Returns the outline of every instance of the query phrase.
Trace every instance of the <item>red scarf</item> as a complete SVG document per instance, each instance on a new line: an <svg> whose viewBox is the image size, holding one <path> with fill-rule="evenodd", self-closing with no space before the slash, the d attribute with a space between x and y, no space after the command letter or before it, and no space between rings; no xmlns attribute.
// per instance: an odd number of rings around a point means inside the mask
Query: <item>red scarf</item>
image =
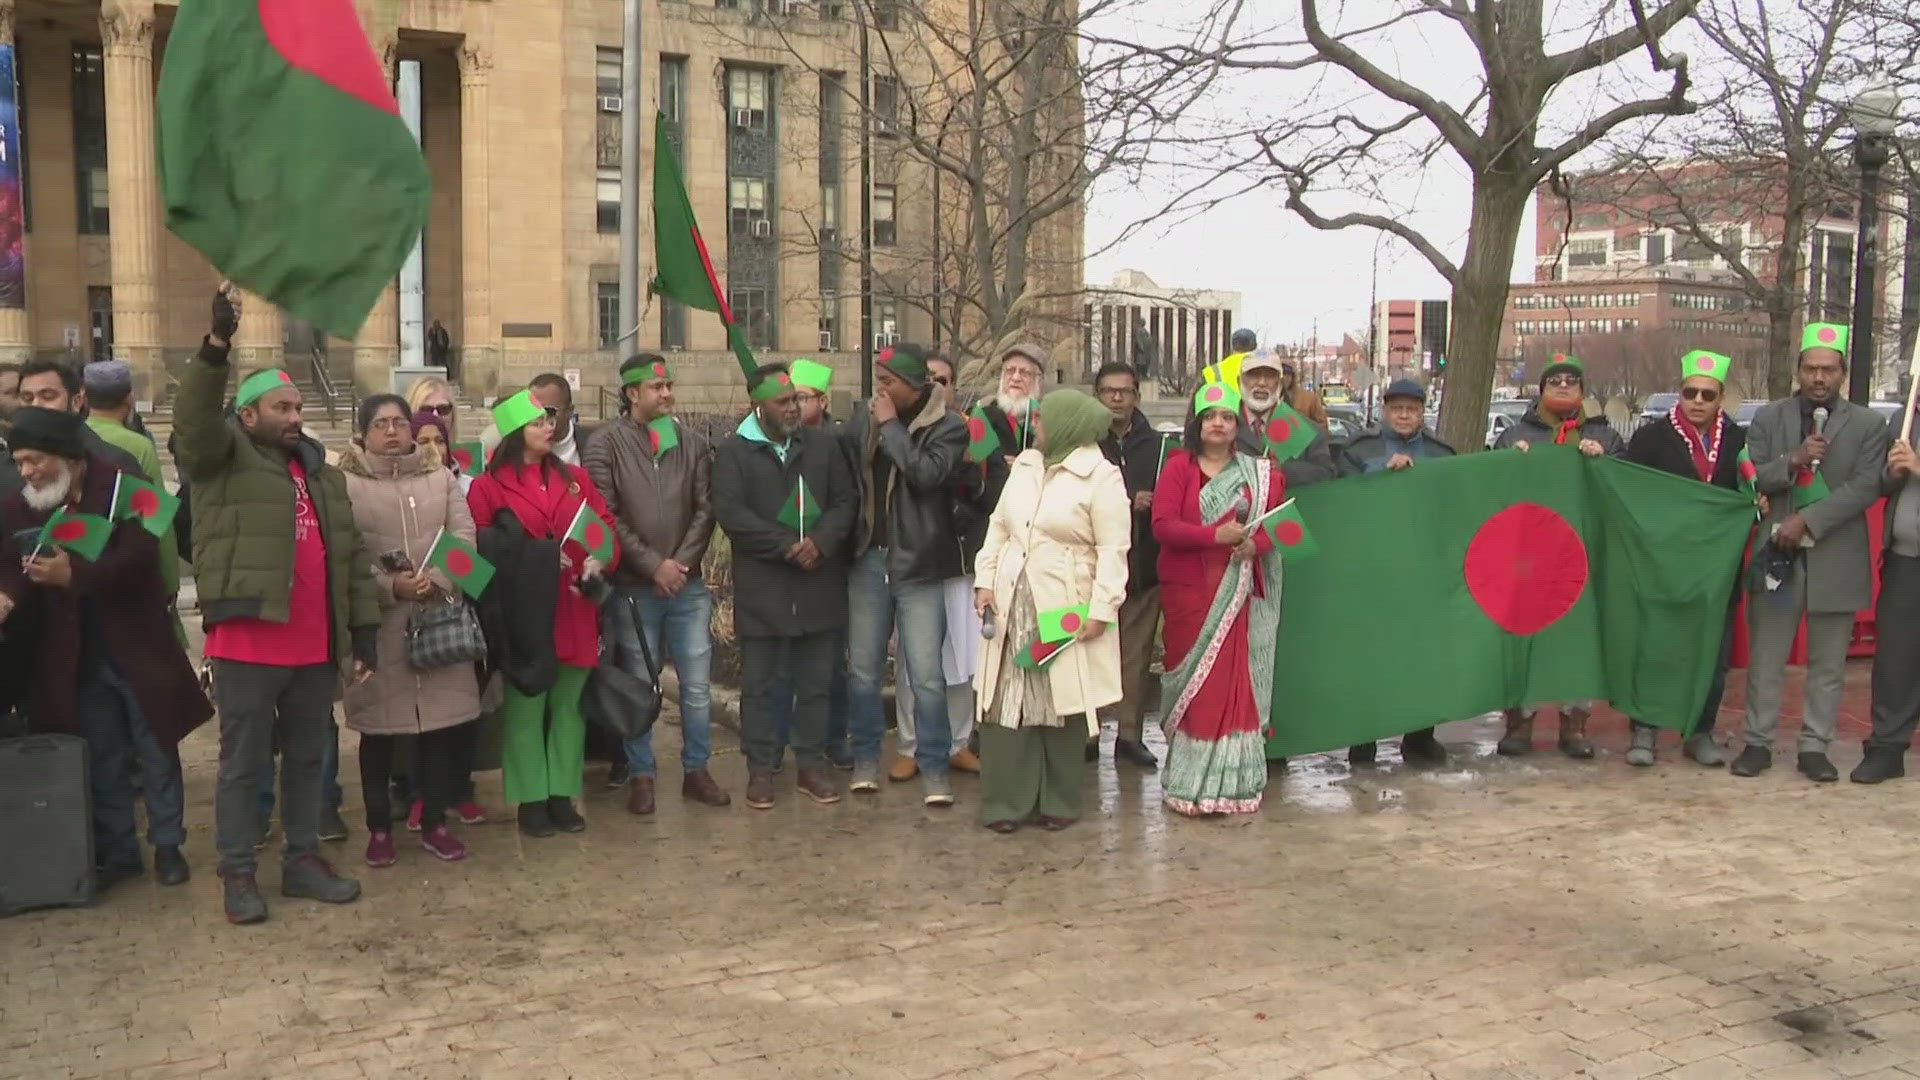
<svg viewBox="0 0 1920 1080"><path fill-rule="evenodd" d="M1560 423L1555 438L1555 445L1564 445L1577 430L1582 420L1577 411L1574 416Z"/></svg>
<svg viewBox="0 0 1920 1080"><path fill-rule="evenodd" d="M1695 427L1684 418L1677 401L1669 418L1688 446L1698 478L1704 482L1712 483L1721 447L1726 420L1724 411L1716 416L1711 445L1706 445Z"/></svg>

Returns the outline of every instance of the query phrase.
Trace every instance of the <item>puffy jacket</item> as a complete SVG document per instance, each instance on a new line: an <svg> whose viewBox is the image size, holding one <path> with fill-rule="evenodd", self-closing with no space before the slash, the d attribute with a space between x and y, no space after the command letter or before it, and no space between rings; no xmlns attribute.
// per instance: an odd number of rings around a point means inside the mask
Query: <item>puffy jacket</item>
<svg viewBox="0 0 1920 1080"><path fill-rule="evenodd" d="M1127 433L1118 439L1110 434L1098 444L1106 458L1120 468L1129 500L1141 491L1154 492L1159 472L1170 450L1168 438L1155 431L1143 413L1135 408ZM1152 510L1132 510L1132 541L1129 553L1128 595L1136 595L1158 586L1159 544L1152 531Z"/></svg>
<svg viewBox="0 0 1920 1080"><path fill-rule="evenodd" d="M1559 426L1542 417L1536 408L1518 420L1501 433L1495 444L1495 449L1506 449L1519 442L1526 442L1531 446L1554 444L1559 431ZM1592 439L1600 444L1608 456L1623 456L1626 449L1626 443L1603 417L1584 415L1571 442L1581 439Z"/></svg>
<svg viewBox="0 0 1920 1080"><path fill-rule="evenodd" d="M181 377L174 416L178 463L190 481L194 530L193 565L205 625L243 617L284 623L288 618L294 555L295 490L284 451L258 445L222 407L229 375L228 350L205 343ZM325 545L332 654L337 663L355 657L375 663L375 634L381 622L380 602L368 555L355 525L343 475L326 461L324 447L308 436L292 451L304 470Z"/></svg>
<svg viewBox="0 0 1920 1080"><path fill-rule="evenodd" d="M887 570L892 582L941 582L963 574L960 536L956 527L951 479L964 457L969 440L966 422L948 408L947 390L932 384L926 401L911 419L898 418L876 427L865 412L848 422L844 437L858 470L861 505L850 551L856 557L871 546L875 514L885 514L888 547ZM891 464L886 491L873 491L873 464L882 453Z"/></svg>
<svg viewBox="0 0 1920 1080"><path fill-rule="evenodd" d="M647 429L626 416L599 428L586 449L582 466L614 513L612 522L622 549L620 566L613 579L624 587L651 587L654 573L664 559L673 558L698 576L711 538L714 521L711 493L712 451L705 438L676 420L679 442L656 461Z"/></svg>
<svg viewBox="0 0 1920 1080"><path fill-rule="evenodd" d="M1384 471L1387 463L1396 455L1405 454L1416 461L1454 456L1457 451L1424 427L1411 438L1404 439L1388 430L1363 435L1355 439L1342 453L1339 460L1340 476L1345 476Z"/></svg>
<svg viewBox="0 0 1920 1080"><path fill-rule="evenodd" d="M858 512L859 495L834 435L816 428L795 432L783 462L750 413L738 431L721 442L714 455L713 490L716 515L732 546L734 582L733 624L739 636L798 636L840 629L847 620L847 563L827 553L843 551ZM803 479L806 493L820 513L804 534L824 555L811 572L787 560L786 552L803 537L797 527L780 521L781 513L796 499Z"/></svg>

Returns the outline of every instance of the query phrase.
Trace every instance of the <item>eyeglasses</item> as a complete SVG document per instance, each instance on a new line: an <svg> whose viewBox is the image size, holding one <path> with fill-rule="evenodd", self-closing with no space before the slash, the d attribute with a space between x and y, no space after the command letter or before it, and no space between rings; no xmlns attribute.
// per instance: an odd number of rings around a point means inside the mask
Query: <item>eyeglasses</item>
<svg viewBox="0 0 1920 1080"><path fill-rule="evenodd" d="M1581 380L1578 376L1562 374L1551 377L1546 380L1545 385L1565 388L1582 386Z"/></svg>
<svg viewBox="0 0 1920 1080"><path fill-rule="evenodd" d="M943 386L951 386L951 380L949 377L936 375L929 375L930 381Z"/></svg>
<svg viewBox="0 0 1920 1080"><path fill-rule="evenodd" d="M1699 387L1683 387L1680 392L1683 398L1690 400L1698 400L1708 403L1713 403L1720 398L1721 392L1715 389Z"/></svg>
<svg viewBox="0 0 1920 1080"><path fill-rule="evenodd" d="M1126 397L1138 395L1137 387L1124 385L1110 385L1097 388L1096 392L1099 397Z"/></svg>
<svg viewBox="0 0 1920 1080"><path fill-rule="evenodd" d="M544 408L544 415L547 420L552 421L557 421L561 411L556 407L548 406Z"/></svg>
<svg viewBox="0 0 1920 1080"><path fill-rule="evenodd" d="M450 403L434 405L430 404L420 405L415 412L432 413L444 417L451 416L454 412L454 406Z"/></svg>
<svg viewBox="0 0 1920 1080"><path fill-rule="evenodd" d="M369 426L374 429L398 431L409 427L409 422L405 417L385 417L372 420Z"/></svg>

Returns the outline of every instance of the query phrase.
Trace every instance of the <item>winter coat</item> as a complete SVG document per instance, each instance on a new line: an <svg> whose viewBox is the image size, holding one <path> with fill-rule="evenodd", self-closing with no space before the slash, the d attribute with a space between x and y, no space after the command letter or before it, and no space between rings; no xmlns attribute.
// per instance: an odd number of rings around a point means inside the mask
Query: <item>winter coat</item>
<svg viewBox="0 0 1920 1080"><path fill-rule="evenodd" d="M1152 516L1156 536L1162 547L1157 571L1165 592L1186 588L1216 589L1231 559L1232 549L1216 540L1216 529L1225 519L1203 521L1199 496L1210 481L1201 468L1198 459L1182 449L1171 454L1157 486ZM1283 473L1268 485L1268 503L1259 510L1264 513L1286 502L1288 484ZM1272 549L1272 531L1260 528L1254 535L1255 551L1264 556ZM1243 522L1251 515L1244 512L1234 519Z"/></svg>
<svg viewBox="0 0 1920 1080"><path fill-rule="evenodd" d="M1005 458L998 454L992 454L983 462L968 462L964 456L957 467L952 486L954 509L954 526L960 537L963 575L973 575L978 552L984 543L989 520L1008 479L1010 468Z"/></svg>
<svg viewBox="0 0 1920 1080"><path fill-rule="evenodd" d="M344 702L347 727L372 735L419 734L465 723L479 715L479 696L473 666L464 663L423 671L408 663L407 630L412 617L426 606L465 601L465 597L442 572L427 565L429 551L441 530L471 544L475 539L473 521L455 475L440 465L438 449L427 448L396 456L376 456L351 447L340 456L356 524L373 561L390 551L404 551L413 567L426 570L439 591L426 602L396 600L390 573L376 569L384 615L378 636L379 667L369 679L346 688Z"/></svg>
<svg viewBox="0 0 1920 1080"><path fill-rule="evenodd" d="M1530 447L1553 446L1559 433L1558 425L1543 417L1537 408L1511 424L1496 440L1495 449L1507 449L1520 442L1527 442ZM1622 456L1625 452L1625 442L1604 417L1585 415L1574 433L1569 437L1567 445L1575 445L1579 440L1591 439L1599 443L1607 456Z"/></svg>
<svg viewBox="0 0 1920 1080"><path fill-rule="evenodd" d="M858 494L834 435L815 428L795 432L783 462L750 414L739 430L720 442L713 463L713 501L718 521L732 545L734 594L733 615L736 634L742 637L780 637L808 635L842 629L847 622L847 563L827 553L843 551L858 508ZM795 501L804 478L806 494L819 511L819 517L807 527L805 538L814 542L824 556L812 571L804 570L786 558L786 552L803 538L797 527L779 521L783 510Z"/></svg>
<svg viewBox="0 0 1920 1080"><path fill-rule="evenodd" d="M1805 440L1800 396L1794 396L1761 408L1748 428L1746 446L1756 470L1756 491L1770 499L1770 512L1759 527L1762 540L1771 534L1773 526L1799 512L1816 544L1805 551L1807 611L1815 613L1853 613L1872 606L1872 569L1865 512L1881 497L1890 437L1889 428L1874 411L1837 397L1828 407L1831 413L1823 428L1830 448L1818 471L1831 492L1826 498L1797 511L1793 504L1794 471L1786 459Z"/></svg>
<svg viewBox="0 0 1920 1080"><path fill-rule="evenodd" d="M607 523L612 520L608 507L584 470L549 457L550 468L531 467L519 463L490 468L473 482L468 498L473 521L492 524L499 509L510 509L530 536L563 541L582 502ZM582 668L597 667L599 649L598 608L580 592L580 572L587 553L579 543L570 540L562 543L563 564L552 568L560 585L553 615L554 654L561 665ZM609 575L621 563L618 544L605 570Z"/></svg>
<svg viewBox="0 0 1920 1080"><path fill-rule="evenodd" d="M1455 450L1424 427L1409 439L1403 439L1388 429L1360 436L1344 449L1339 460L1341 477L1384 471L1387 463L1396 455L1405 454L1416 461L1455 456Z"/></svg>
<svg viewBox="0 0 1920 1080"><path fill-rule="evenodd" d="M932 583L962 576L961 538L955 522L952 478L963 461L969 441L966 422L948 408L947 390L932 384L927 400L911 419L901 417L876 427L866 412L849 422L843 435L857 468L862 504L848 553L856 559L872 545L875 515L884 515L888 549L886 570L892 583ZM885 491L874 491L873 477L875 458L884 453L890 464Z"/></svg>
<svg viewBox="0 0 1920 1080"><path fill-rule="evenodd" d="M627 588L652 587L654 573L665 559L672 558L698 575L715 526L711 490L712 449L703 436L676 420L679 442L656 461L647 429L624 416L600 429L586 450L582 464L600 493L618 513L611 519L622 548L623 564L613 579Z"/></svg>
<svg viewBox="0 0 1920 1080"><path fill-rule="evenodd" d="M559 578L543 571L561 564L561 544L556 540L531 538L511 510L501 509L491 521L476 524L478 550L495 568L494 578L477 605L488 648L487 666L524 695L534 696L550 690L558 676L550 614L556 610L562 588Z"/></svg>
<svg viewBox="0 0 1920 1080"><path fill-rule="evenodd" d="M31 510L18 490L5 499L4 516L12 530L0 537L0 590L15 602L16 609L0 628L11 646L32 650L31 673L25 692L26 710L35 731L81 734L76 708L86 643L82 604L90 609L99 648L128 687L161 746L171 748L213 714L193 668L173 630L171 598L161 586L159 542L135 520L117 521L97 561L70 554L74 580L64 589L33 584L22 569L23 552L14 532L43 526L50 513ZM108 459L89 454L77 512L110 518L116 470Z"/></svg>
<svg viewBox="0 0 1920 1080"><path fill-rule="evenodd" d="M1624 455L1626 460L1690 479L1698 479L1689 444L1667 417L1660 417L1642 425L1631 437ZM1737 491L1740 487L1738 458L1746 445L1746 429L1729 419L1722 436L1721 446L1711 482L1716 486Z"/></svg>
<svg viewBox="0 0 1920 1080"><path fill-rule="evenodd" d="M1135 409L1126 434L1120 438L1109 434L1099 445L1105 457L1120 468L1130 502L1138 492L1154 492L1167 449L1167 438L1158 433L1140 410ZM1150 508L1132 512L1133 528L1129 559L1128 594L1136 596L1157 586L1159 545L1152 532L1152 513Z"/></svg>
<svg viewBox="0 0 1920 1080"><path fill-rule="evenodd" d="M206 343L186 369L180 381L174 416L178 464L192 483L194 573L203 620L208 627L241 616L283 623L288 619L294 561L295 491L286 453L258 445L222 407L229 375L228 350ZM371 561L355 527L343 475L327 463L322 445L308 436L292 452L303 467L325 549L332 655L337 663L373 655L382 613Z"/></svg>
<svg viewBox="0 0 1920 1080"><path fill-rule="evenodd" d="M1132 534L1132 517L1122 473L1094 445L1076 449L1056 466L1045 467L1041 450L1029 450L1018 456L989 526L986 540L976 564L976 586L992 590L1001 628L1007 626L1017 586L1024 575L1037 612L1085 604L1091 620L1108 623L1106 631L1091 641L1074 644L1048 667L1053 707L1060 716L1087 714L1090 732L1097 729L1092 712L1121 699L1120 646L1117 619L1127 588L1128 553ZM982 643L975 679L977 709L983 718L994 708L1005 648L1028 648L1032 642L1008 640L1004 632Z"/></svg>

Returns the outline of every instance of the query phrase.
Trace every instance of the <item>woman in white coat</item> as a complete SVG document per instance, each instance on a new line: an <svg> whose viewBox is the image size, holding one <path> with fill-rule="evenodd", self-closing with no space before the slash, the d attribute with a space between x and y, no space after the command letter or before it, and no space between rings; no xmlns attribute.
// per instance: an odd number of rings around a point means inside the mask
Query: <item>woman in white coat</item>
<svg viewBox="0 0 1920 1080"><path fill-rule="evenodd" d="M993 831L1010 834L1029 818L1050 831L1066 827L1080 816L1086 739L1098 730L1095 710L1122 698L1118 633L1108 632L1125 597L1132 526L1130 504L1120 472L1098 449L1098 440L1111 426L1111 414L1090 395L1064 388L1048 395L1038 408L1043 447L1020 453L992 516L976 566L976 609L992 613L993 635L984 644L975 674L981 746L982 822Z"/></svg>

